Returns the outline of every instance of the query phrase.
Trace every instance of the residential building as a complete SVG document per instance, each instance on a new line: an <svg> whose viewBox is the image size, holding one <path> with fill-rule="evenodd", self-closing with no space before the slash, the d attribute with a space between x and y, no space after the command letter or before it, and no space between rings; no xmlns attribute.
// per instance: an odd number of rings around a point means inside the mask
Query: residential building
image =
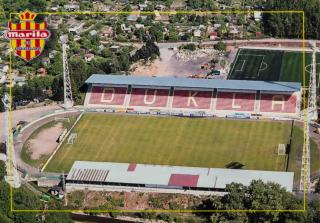
<svg viewBox="0 0 320 223"><path fill-rule="evenodd" d="M103 28L101 32L103 37L113 37L113 28L111 26L107 26Z"/></svg>
<svg viewBox="0 0 320 223"><path fill-rule="evenodd" d="M80 10L80 6L76 4L68 4L64 5L64 8L69 11L79 11Z"/></svg>
<svg viewBox="0 0 320 223"><path fill-rule="evenodd" d="M86 62L90 62L93 58L94 60L95 55L91 53L88 53L84 55L84 59Z"/></svg>

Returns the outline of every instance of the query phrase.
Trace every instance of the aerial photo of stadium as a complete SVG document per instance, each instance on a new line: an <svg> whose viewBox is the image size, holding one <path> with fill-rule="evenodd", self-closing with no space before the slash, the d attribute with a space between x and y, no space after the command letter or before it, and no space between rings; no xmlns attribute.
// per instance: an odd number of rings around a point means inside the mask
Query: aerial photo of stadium
<svg viewBox="0 0 320 223"><path fill-rule="evenodd" d="M229 75L224 78L214 78L206 79L168 76L154 77L142 76L93 74L85 81L86 89L83 104L74 109L57 111L41 118L23 128L20 137L15 146L21 153L21 159L34 172L40 169L43 174L59 174L68 173L65 181L66 191L72 192L89 188L94 191L106 190L111 191L126 191L205 195L224 193L229 183L238 183L247 186L254 180L261 180L265 183L274 182L290 192L300 191L304 184L303 153L305 134L304 92L303 81L308 82L312 71L311 63L318 65L315 51L309 50L306 54L305 81L301 52L240 47L230 67ZM320 153L314 137L310 137L309 145L310 167L310 174L316 174L320 167L319 159ZM44 140L52 142L44 147L35 146ZM65 106L72 102L67 96Z"/></svg>
<svg viewBox="0 0 320 223"><path fill-rule="evenodd" d="M246 223L320 223L320 5L318 0L109 0L102 1L60 0L0 0L0 223L92 223L97 222L120 223Z"/></svg>
<svg viewBox="0 0 320 223"><path fill-rule="evenodd" d="M0 0L0 223L92 223L97 222L120 223L246 223L320 223L320 5L318 0L109 0L102 1L60 0Z"/></svg>
<svg viewBox="0 0 320 223"><path fill-rule="evenodd" d="M68 172L85 166L90 164L82 164L78 167L74 166L76 161L127 163L131 165L150 165L190 167L237 169L257 171L271 171L269 175L280 173L292 173L292 179L287 181L293 183L288 190L295 190L300 181L300 168L303 139L303 130L300 125L293 120L298 118L302 115L300 111L301 101L301 84L294 82L274 82L231 80L208 80L167 77L136 77L116 75L98 75L94 74L87 80L88 88L84 104L85 112L78 116L78 120L58 149L46 162L37 167L46 172ZM319 167L316 161L320 157L315 143L311 140L311 171L316 171ZM78 188L72 184L76 181L70 179L66 183L71 188ZM93 169L98 168L98 172L103 170L102 164L97 166L92 162ZM281 154L278 149L283 145L284 150ZM31 159L25 158L26 163ZM24 152L29 148L25 147Z"/></svg>

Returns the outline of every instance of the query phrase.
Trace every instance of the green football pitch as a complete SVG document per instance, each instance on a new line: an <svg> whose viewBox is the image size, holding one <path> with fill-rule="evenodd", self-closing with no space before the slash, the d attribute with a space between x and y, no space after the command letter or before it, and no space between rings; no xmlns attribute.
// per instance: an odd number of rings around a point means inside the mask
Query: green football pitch
<svg viewBox="0 0 320 223"><path fill-rule="evenodd" d="M89 161L101 161L157 164L207 167L224 167L233 162L242 163L244 169L273 170L283 171L286 169L288 156L277 156L277 147L279 143L288 143L291 132L291 122L261 120L257 121L249 120L237 120L171 117L164 117L146 116L87 113L81 119L73 131L79 135L73 145L65 143L58 151L48 165L45 170L55 172L69 171L74 161L78 160ZM294 152L295 156L290 159L294 163L298 153ZM302 140L302 131L298 132L299 140ZM291 148L293 152L298 148ZM299 172L299 169L292 169Z"/></svg>
<svg viewBox="0 0 320 223"><path fill-rule="evenodd" d="M311 61L311 53L305 53L305 68L303 65L303 53L301 52L270 50L242 49L239 49L234 62L231 67L228 79L245 80L252 80L275 81L301 82L303 85L304 77L304 69L306 70L305 75L306 86L309 78L310 67ZM320 72L320 55L317 53L317 72Z"/></svg>

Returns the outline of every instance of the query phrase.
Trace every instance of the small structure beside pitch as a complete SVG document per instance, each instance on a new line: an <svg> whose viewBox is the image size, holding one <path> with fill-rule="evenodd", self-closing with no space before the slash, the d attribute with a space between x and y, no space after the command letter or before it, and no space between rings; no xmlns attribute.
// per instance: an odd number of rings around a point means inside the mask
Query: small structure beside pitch
<svg viewBox="0 0 320 223"><path fill-rule="evenodd" d="M171 77L142 77L118 75L101 75L93 74L86 82L89 86L86 96L84 107L90 109L111 109L115 111L121 110L138 113L144 112L145 113L155 112L171 114L175 115L187 113L194 114L201 112L205 116L217 116L221 117L230 116L242 116L256 118L260 116L272 118L300 118L301 87L301 83L289 82L245 81L237 80L199 79Z"/></svg>

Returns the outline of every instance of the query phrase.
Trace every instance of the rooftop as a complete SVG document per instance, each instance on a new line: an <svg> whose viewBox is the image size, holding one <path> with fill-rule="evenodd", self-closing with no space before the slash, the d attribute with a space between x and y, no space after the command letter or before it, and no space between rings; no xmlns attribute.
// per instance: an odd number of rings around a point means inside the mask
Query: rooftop
<svg viewBox="0 0 320 223"><path fill-rule="evenodd" d="M105 182L112 183L135 184L142 184L147 185L150 187L174 188L185 187L194 187L216 189L224 189L226 185L233 182L245 185L249 185L252 180L261 180L264 182L272 182L277 183L284 187L289 191L292 191L293 186L294 172L267 171L236 169L210 168L195 167L173 166L158 165L138 164L102 162L75 161L67 177L67 183L71 181L88 181L96 183Z"/></svg>
<svg viewBox="0 0 320 223"><path fill-rule="evenodd" d="M197 88L214 89L214 88L221 89L244 90L253 90L285 92L293 92L300 91L301 84L296 82L285 82L263 81L226 80L214 79L196 79L180 77L140 77L136 76L114 75L92 74L86 81L86 83L91 84L98 84L121 85L150 86L165 87Z"/></svg>

